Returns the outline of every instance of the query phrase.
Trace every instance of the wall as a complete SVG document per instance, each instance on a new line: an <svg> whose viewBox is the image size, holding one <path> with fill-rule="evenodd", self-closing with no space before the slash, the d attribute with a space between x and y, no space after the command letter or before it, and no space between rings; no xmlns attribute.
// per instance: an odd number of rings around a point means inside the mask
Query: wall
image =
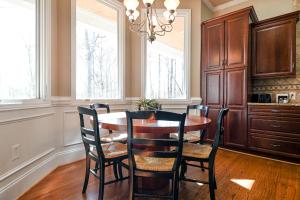
<svg viewBox="0 0 300 200"><path fill-rule="evenodd" d="M280 94L284 93L295 92L297 93L296 100L291 102L300 103L300 25L298 22L297 27L297 35L296 66L297 74L296 78L277 78L271 79L257 80L253 81L253 93L272 93L272 101L275 102L276 100L276 94ZM220 10L214 13L214 16L217 16L253 5L259 19L260 20L271 18L277 16L295 11L300 9L300 7L294 7L292 1L282 0L263 0L265 1L257 0L250 0L241 4L222 10Z"/></svg>
<svg viewBox="0 0 300 200"><path fill-rule="evenodd" d="M53 75L52 82L52 96L71 96L71 62L70 58L71 52L71 42L70 38L71 30L71 0L53 0L54 8L58 9L52 13L57 15L54 23L52 25L57 26L58 34L56 37L54 33L53 39L56 40L57 50L52 57L53 63L53 67L52 71ZM125 72L125 93L127 98L137 97L141 97L141 52L141 38L135 33L129 31L128 25L128 21L126 18L126 53L125 57L126 61ZM182 0L179 8L192 9L192 42L191 53L192 51L191 60L191 97L200 97L200 44L201 32L200 28L201 20L201 1L197 0L187 0L183 1ZM156 0L157 8L164 8L163 4L163 0ZM124 0L118 0L122 2Z"/></svg>
<svg viewBox="0 0 300 200"><path fill-rule="evenodd" d="M197 0L187 0L183 1L182 0L179 8L186 9L192 9L192 32L191 39L192 43L191 50L191 92L191 97L200 97L200 65L201 33L200 24L201 26L201 1ZM131 73L132 71L131 78L131 97L140 97L141 95L141 39L136 33L130 32L131 38L131 45L127 47L127 51L131 50ZM163 0L159 0L155 2L157 8L164 8L163 4Z"/></svg>

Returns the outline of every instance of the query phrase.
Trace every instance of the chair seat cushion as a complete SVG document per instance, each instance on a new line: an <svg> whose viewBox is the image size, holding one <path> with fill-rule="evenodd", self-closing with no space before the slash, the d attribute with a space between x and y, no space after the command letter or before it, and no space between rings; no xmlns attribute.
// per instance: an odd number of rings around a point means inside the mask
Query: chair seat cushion
<svg viewBox="0 0 300 200"><path fill-rule="evenodd" d="M127 141L127 137L128 137L127 133L113 133L103 136L102 135L100 139L101 141L102 142L108 142L106 143L115 142L125 142Z"/></svg>
<svg viewBox="0 0 300 200"><path fill-rule="evenodd" d="M184 143L183 148L183 157L190 157L204 159L209 158L209 156L212 150L212 146L207 144L203 145L190 143Z"/></svg>
<svg viewBox="0 0 300 200"><path fill-rule="evenodd" d="M175 160L175 158L165 158L147 157L135 155L135 160L137 169L143 170L154 171L164 172L168 171L172 171Z"/></svg>
<svg viewBox="0 0 300 200"><path fill-rule="evenodd" d="M196 132L189 132L184 134L184 141L192 142L196 142L200 141L200 135L199 131L194 131ZM178 133L172 133L171 132L170 137L174 139L178 139Z"/></svg>
<svg viewBox="0 0 300 200"><path fill-rule="evenodd" d="M106 159L111 159L126 156L127 154L127 145L121 143L115 142L111 142L113 143L109 143L101 144L104 155ZM92 151L93 154L96 155L97 155L97 153L96 148L93 148Z"/></svg>

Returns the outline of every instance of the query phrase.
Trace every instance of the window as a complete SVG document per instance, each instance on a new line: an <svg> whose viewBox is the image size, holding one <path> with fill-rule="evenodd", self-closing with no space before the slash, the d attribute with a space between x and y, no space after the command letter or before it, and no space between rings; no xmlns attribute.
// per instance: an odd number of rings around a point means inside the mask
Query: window
<svg viewBox="0 0 300 200"><path fill-rule="evenodd" d="M122 99L122 56L123 51L121 48L122 37L121 20L120 14L122 11L122 6L118 1L90 0L77 0L76 3L76 99Z"/></svg>
<svg viewBox="0 0 300 200"><path fill-rule="evenodd" d="M37 99L42 98L40 83L42 81L40 78L40 70L41 72L39 61L39 28L38 23L39 12L37 11L39 7L38 1L32 0L0 0L0 27L1 25L0 37L0 101L3 102L7 101Z"/></svg>
<svg viewBox="0 0 300 200"><path fill-rule="evenodd" d="M183 100L188 98L189 81L189 52L190 44L189 40L190 36L190 10L178 10L178 14L173 25L173 31L161 37L157 35L157 39L151 44L150 42L146 42L144 59L145 67L144 71L145 75L145 97L151 99L174 99ZM162 16L160 12L157 15Z"/></svg>

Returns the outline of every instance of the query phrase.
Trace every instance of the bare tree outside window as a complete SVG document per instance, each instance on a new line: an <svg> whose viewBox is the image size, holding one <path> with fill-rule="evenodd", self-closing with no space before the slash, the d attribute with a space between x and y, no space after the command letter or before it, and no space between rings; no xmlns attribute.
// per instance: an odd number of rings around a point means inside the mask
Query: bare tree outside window
<svg viewBox="0 0 300 200"><path fill-rule="evenodd" d="M146 98L153 99L187 99L186 72L186 67L184 61L185 52L184 51L184 17L177 17L174 24L174 29L171 33L167 33L165 36L159 37L151 44L147 41L146 70L145 76L146 80L146 90L145 94Z"/></svg>
<svg viewBox="0 0 300 200"><path fill-rule="evenodd" d="M38 85L39 77L37 73L36 52L37 51L36 44L36 2L33 0L20 0L16 1L6 0L0 0L0 24L1 28L0 35L0 86L0 100L18 100L35 99L39 98Z"/></svg>
<svg viewBox="0 0 300 200"><path fill-rule="evenodd" d="M77 57L76 62L76 95L77 99L121 99L121 88L118 55L118 22L117 18L118 12L115 10L100 3L101 2L93 1L95 7L91 7L87 5L80 6L80 0L77 5L76 44ZM103 15L95 12L96 7L96 6L100 7L105 11Z"/></svg>

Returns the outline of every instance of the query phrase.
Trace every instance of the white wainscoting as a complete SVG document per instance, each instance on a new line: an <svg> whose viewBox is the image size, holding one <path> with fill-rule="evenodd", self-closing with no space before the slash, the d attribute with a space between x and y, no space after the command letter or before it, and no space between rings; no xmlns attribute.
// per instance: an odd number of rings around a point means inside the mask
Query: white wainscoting
<svg viewBox="0 0 300 200"><path fill-rule="evenodd" d="M0 144L1 148L0 155L0 200L14 200L25 192L59 166L83 159L85 155L79 130L79 119L77 111L77 105L83 105L88 106L89 102L74 102L68 97L52 99L51 105L13 109L0 109ZM132 98L122 102L111 104L111 112L117 112L136 109L135 101L139 98ZM162 102L163 109L176 112L185 112L187 102ZM18 159L12 161L12 146L17 144L20 145L20 154ZM199 103L202 99L194 98L189 103Z"/></svg>

